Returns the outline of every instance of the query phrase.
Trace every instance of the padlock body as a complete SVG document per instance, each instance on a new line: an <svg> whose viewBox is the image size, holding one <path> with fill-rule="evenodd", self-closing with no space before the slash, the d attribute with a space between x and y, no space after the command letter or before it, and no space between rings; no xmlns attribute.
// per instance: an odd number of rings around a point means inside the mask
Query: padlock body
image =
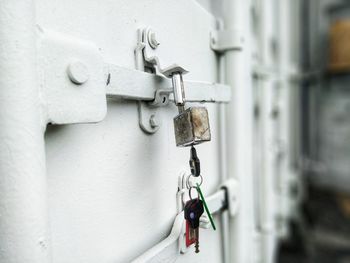
<svg viewBox="0 0 350 263"><path fill-rule="evenodd" d="M199 144L211 140L211 136L210 129L208 113L207 109L204 107L190 107L183 112L178 115L174 118L174 125L176 145L184 147L187 146Z"/></svg>

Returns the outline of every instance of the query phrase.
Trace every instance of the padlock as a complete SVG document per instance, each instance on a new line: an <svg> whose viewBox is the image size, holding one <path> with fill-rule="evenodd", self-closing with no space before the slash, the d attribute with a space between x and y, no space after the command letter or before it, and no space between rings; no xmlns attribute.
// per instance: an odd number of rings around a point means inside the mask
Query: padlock
<svg viewBox="0 0 350 263"><path fill-rule="evenodd" d="M172 81L174 93L174 101L176 106L178 107L179 113L174 119L174 129L175 133L176 145L184 147L199 144L211 140L211 136L210 129L208 113L207 109L204 107L191 107L185 110L185 96L184 85L182 77L183 73L184 74L188 72L182 68L178 66L171 67L162 74L172 78Z"/></svg>
<svg viewBox="0 0 350 263"><path fill-rule="evenodd" d="M191 107L178 114L174 119L174 124L176 144L178 146L187 146L194 145L211 140L211 136L209 123L208 112L205 107Z"/></svg>

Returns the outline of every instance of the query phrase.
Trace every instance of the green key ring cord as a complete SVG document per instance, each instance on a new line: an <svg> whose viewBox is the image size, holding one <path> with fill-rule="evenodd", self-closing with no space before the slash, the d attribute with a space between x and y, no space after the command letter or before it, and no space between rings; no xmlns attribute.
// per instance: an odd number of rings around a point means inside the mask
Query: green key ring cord
<svg viewBox="0 0 350 263"><path fill-rule="evenodd" d="M205 210L208 216L212 226L215 231L216 229L216 227L212 216L209 210L206 202L203 195L199 185L200 184L196 183L197 186L196 187L197 190L201 199L203 202Z"/></svg>

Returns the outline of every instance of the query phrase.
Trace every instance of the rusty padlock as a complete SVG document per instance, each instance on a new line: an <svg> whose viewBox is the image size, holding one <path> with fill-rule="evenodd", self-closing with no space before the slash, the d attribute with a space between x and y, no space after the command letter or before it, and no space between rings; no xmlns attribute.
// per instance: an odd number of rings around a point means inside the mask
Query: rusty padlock
<svg viewBox="0 0 350 263"><path fill-rule="evenodd" d="M164 76L165 75L172 78L173 89L174 93L174 101L176 106L178 107L179 113L174 119L174 129L175 133L176 145L184 147L198 144L212 140L211 137L208 113L206 107L190 107L185 110L185 98L184 83L182 77L183 73L184 74L188 72L179 66L173 67L164 72Z"/></svg>

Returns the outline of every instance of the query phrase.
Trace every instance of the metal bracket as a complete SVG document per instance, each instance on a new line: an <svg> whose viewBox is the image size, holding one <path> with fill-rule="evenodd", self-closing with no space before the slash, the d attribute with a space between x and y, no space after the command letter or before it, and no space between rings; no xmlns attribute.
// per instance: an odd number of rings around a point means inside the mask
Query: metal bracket
<svg viewBox="0 0 350 263"><path fill-rule="evenodd" d="M154 97L154 101L156 101L153 105L148 103L144 101L138 101L138 105L139 125L141 129L147 133L152 134L156 132L160 127L160 123L159 118L157 112L157 106L161 106L163 100L167 104L169 100L166 95L160 98L160 93L156 91ZM138 30L138 42L135 51L136 67L138 70L145 71L145 62L148 63L144 59L144 51L146 47L147 43L151 42L153 38L144 31L146 30ZM155 49L158 45L153 41L154 43L150 46Z"/></svg>
<svg viewBox="0 0 350 263"><path fill-rule="evenodd" d="M257 66L253 66L253 70L252 75L255 79L259 79L266 80L268 79L276 81L279 80L277 73L274 69L271 68L266 66L256 65Z"/></svg>
<svg viewBox="0 0 350 263"><path fill-rule="evenodd" d="M146 69L145 66L149 66L152 68L156 67L159 73L166 76L170 69L177 68L181 69L183 72L187 72L178 65L174 64L168 68L163 69L161 68L159 58L151 52L158 47L159 43L156 39L155 32L150 28L146 28L138 30L138 42L137 46L135 50L136 66L138 70L144 71ZM146 103L141 101L140 100L138 104L139 122L141 129L150 134L154 133L158 130L160 126L160 122L157 116L157 107L167 105L169 100L169 94L173 91L165 90L157 90L155 93L154 99L152 103Z"/></svg>
<svg viewBox="0 0 350 263"><path fill-rule="evenodd" d="M241 32L237 30L215 30L210 33L210 48L219 53L222 53L231 50L243 50L244 38Z"/></svg>
<svg viewBox="0 0 350 263"><path fill-rule="evenodd" d="M184 231L185 225L183 208L184 194L188 191L182 180L188 175L182 174L179 178L179 190L177 194L177 206L178 210L170 234L166 238L132 261L133 263L154 262L163 262L165 258L169 258L170 256L175 260L182 253L188 252L184 245ZM225 190L221 188L217 192L205 198L212 214L218 214L226 208L227 199L226 198L228 192L228 196L232 196L227 201L233 201L232 208L238 207L238 198L232 198L239 195L237 194L238 187L233 187L232 181L230 180L226 183L224 183ZM201 217L200 227L206 229L208 225L204 216ZM234 215L237 214L237 209L233 209L232 212L230 210L230 215Z"/></svg>
<svg viewBox="0 0 350 263"><path fill-rule="evenodd" d="M173 90L169 88L170 89L157 89L155 93L154 101L150 102L150 105L156 107L162 106L166 106L169 102L169 96L172 92L173 94Z"/></svg>
<svg viewBox="0 0 350 263"><path fill-rule="evenodd" d="M226 193L226 204L229 211L231 217L234 217L238 213L240 201L239 199L240 193L239 189L239 185L238 181L232 178L224 182L223 186L222 184L222 189L225 189Z"/></svg>
<svg viewBox="0 0 350 263"><path fill-rule="evenodd" d="M147 103L142 101L138 101L139 127L140 125L141 129L150 134L154 133L160 128L161 124L160 118L158 116L156 107L152 107L147 104Z"/></svg>
<svg viewBox="0 0 350 263"><path fill-rule="evenodd" d="M138 33L139 35L139 43L138 45L142 46L142 52L143 58L146 63L145 62L146 67L148 65L157 69L158 73L167 77L170 77L169 73L174 71L175 70L180 72L183 74L185 74L189 72L181 66L175 63L170 65L166 68L162 68L161 65L160 59L157 55L156 50L159 44L161 43L158 43L155 37L155 32L152 28L148 27L147 28L141 29L140 29Z"/></svg>
<svg viewBox="0 0 350 263"><path fill-rule="evenodd" d="M46 123L63 124L99 122L105 117L107 111L106 92L105 93L106 79L104 69L104 63L99 50L93 43L54 32L45 30L38 28L38 34L39 38L38 45L38 76Z"/></svg>

